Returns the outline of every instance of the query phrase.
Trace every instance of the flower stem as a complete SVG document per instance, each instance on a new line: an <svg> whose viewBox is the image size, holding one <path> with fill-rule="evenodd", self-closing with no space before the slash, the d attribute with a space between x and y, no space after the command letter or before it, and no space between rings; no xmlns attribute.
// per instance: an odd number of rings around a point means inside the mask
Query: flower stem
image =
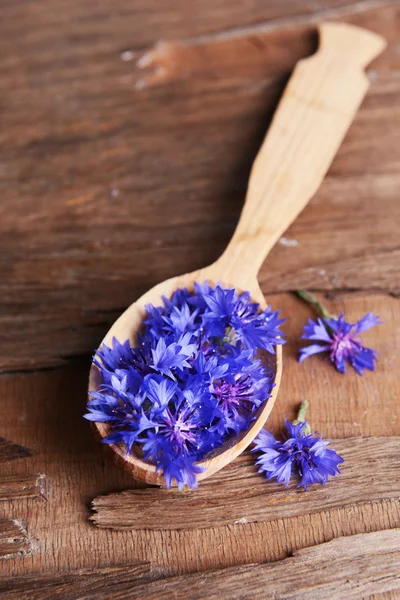
<svg viewBox="0 0 400 600"><path fill-rule="evenodd" d="M309 406L309 401L305 400L300 405L298 413L297 419L293 421L293 425L296 425L300 423L304 423L306 420L305 416L307 410ZM310 425L307 422L307 424L303 430L304 435L310 435L312 432Z"/></svg>
<svg viewBox="0 0 400 600"><path fill-rule="evenodd" d="M306 420L305 417L306 412L309 406L309 401L306 400L302 402L299 409L298 414L297 420L300 422L304 422Z"/></svg>
<svg viewBox="0 0 400 600"><path fill-rule="evenodd" d="M297 290L295 293L302 299L310 304L316 308L320 312L321 316L329 319L336 318L334 314L333 316L319 301L314 295L309 292L305 290Z"/></svg>

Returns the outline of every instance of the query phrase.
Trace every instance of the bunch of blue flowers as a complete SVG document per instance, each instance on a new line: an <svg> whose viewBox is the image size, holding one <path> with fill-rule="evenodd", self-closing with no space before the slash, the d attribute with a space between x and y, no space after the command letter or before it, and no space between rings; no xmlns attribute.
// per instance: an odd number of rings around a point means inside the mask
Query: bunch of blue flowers
<svg viewBox="0 0 400 600"><path fill-rule="evenodd" d="M110 444L124 442L129 453L140 447L145 459L154 463L158 470L162 470L167 488L175 478L180 490L186 485L193 488L197 487L196 474L202 470L197 464L207 453L221 445L228 437L246 429L255 417L255 411L271 394L274 379L257 356L259 349L273 353L276 345L285 343L279 327L283 321L279 317L279 313L268 309L261 311L258 304L252 303L248 292L238 295L234 289L195 284L194 294L185 289L177 290L170 300L164 297L164 306L156 307L149 305L138 347L131 348L129 340L121 344L114 337L112 347L103 346L96 354L94 361L101 371L103 383L99 391L91 394L85 418L92 421L109 423L112 431L103 441Z"/></svg>

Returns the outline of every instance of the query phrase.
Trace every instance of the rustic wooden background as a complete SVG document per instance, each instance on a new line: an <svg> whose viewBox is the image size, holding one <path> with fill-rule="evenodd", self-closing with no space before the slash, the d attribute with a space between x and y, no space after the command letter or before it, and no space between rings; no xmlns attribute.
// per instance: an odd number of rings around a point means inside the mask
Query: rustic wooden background
<svg viewBox="0 0 400 600"><path fill-rule="evenodd" d="M325 598L400 597L400 423L400 274L400 2L377 0L212 0L155 2L147 0L45 0L41 2L1 0L1 121L0 174L0 399L0 598L277 598ZM277 430L303 399L310 399L312 427L333 439L346 458L342 477L305 494L263 482L246 455L201 486L200 493L179 495L142 489L107 462L82 415L91 352L120 312L151 285L172 275L201 267L215 259L230 239L242 205L249 169L289 73L297 61L317 48L315 24L323 20L339 20L364 26L388 38L388 50L368 69L371 89L320 191L269 256L260 273L261 286L271 304L287 317L283 383L269 425ZM385 324L365 334L365 340L381 353L376 373L340 375L318 356L300 366L296 361L301 328L312 312L289 292L300 287L313 288L334 312L342 310L354 321L370 309L379 314Z"/></svg>

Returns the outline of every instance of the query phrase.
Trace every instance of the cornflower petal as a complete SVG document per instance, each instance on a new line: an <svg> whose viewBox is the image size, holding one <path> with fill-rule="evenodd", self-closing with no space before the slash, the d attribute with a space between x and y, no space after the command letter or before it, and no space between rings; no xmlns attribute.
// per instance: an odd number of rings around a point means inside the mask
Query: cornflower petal
<svg viewBox="0 0 400 600"><path fill-rule="evenodd" d="M176 392L178 387L178 383L162 377L163 376L149 375L145 377L143 384L143 388L149 400L161 408L166 408Z"/></svg>
<svg viewBox="0 0 400 600"><path fill-rule="evenodd" d="M311 345L305 347L300 349L299 354L299 363L303 362L306 358L312 355L330 350L330 345L311 344Z"/></svg>
<svg viewBox="0 0 400 600"><path fill-rule="evenodd" d="M355 324L355 329L354 334L356 335L368 330L376 325L383 324L380 320L379 316L374 316L372 312L369 312L363 317Z"/></svg>

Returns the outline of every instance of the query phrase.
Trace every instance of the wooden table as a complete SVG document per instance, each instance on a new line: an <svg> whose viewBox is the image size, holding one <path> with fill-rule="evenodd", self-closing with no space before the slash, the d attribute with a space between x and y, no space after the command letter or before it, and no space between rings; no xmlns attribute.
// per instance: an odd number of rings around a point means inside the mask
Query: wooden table
<svg viewBox="0 0 400 600"><path fill-rule="evenodd" d="M0 445L0 598L22 599L51 598L325 598L400 597L400 428L400 275L400 5L399 1L291 0L219 0L147 2L140 0L49 0L34 2L3 1L1 47L2 118L0 230L0 396L1 400ZM388 38L388 49L368 70L371 89L320 191L269 256L260 273L261 286L270 303L287 317L283 383L268 428L280 429L285 415L293 418L300 400L309 399L312 428L333 439L346 458L341 477L307 492L282 488L257 476L248 453L202 485L198 494L144 490L107 461L83 418L90 354L121 311L151 285L175 274L199 268L216 258L229 240L242 206L249 168L292 67L317 47L315 24L323 20L341 20L369 28ZM340 375L325 361L315 356L301 366L296 361L301 329L312 312L289 292L299 288L313 289L335 313L343 310L350 321L374 310L385 324L365 334L365 341L380 352L376 373ZM106 499L97 497L125 490L137 490Z"/></svg>

